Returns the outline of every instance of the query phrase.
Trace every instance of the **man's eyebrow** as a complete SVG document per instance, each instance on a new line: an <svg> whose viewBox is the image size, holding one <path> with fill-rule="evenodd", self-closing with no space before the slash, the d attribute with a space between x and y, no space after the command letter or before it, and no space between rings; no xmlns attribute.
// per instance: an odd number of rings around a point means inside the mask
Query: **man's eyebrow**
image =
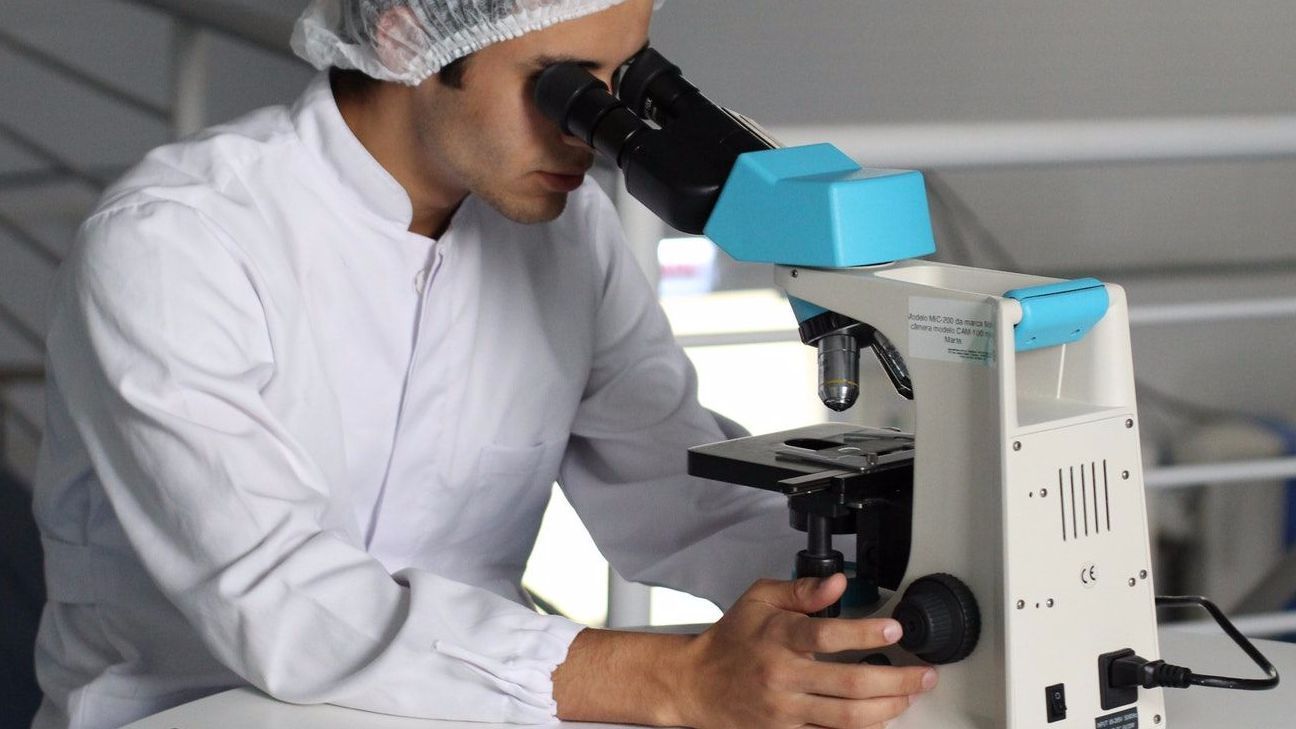
<svg viewBox="0 0 1296 729"><path fill-rule="evenodd" d="M596 61L573 56L559 56L543 55L533 59L532 65L537 68L545 68L560 63L573 63L587 70L594 70L599 68L602 64Z"/></svg>
<svg viewBox="0 0 1296 729"><path fill-rule="evenodd" d="M587 70L595 70L603 66L600 62L576 56L562 55L557 56L545 54L534 58L532 63L535 68L543 68L560 63L573 63ZM620 62L613 65L614 67L623 65L644 49L650 46L646 41L643 46Z"/></svg>

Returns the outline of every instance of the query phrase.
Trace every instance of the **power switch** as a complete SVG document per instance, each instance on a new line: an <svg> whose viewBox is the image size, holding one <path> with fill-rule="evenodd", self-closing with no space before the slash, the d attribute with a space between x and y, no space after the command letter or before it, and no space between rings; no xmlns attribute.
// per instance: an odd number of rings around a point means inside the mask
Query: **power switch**
<svg viewBox="0 0 1296 729"><path fill-rule="evenodd" d="M1047 722L1052 723L1066 719L1067 708L1065 698L1065 684L1055 684L1046 688L1046 700Z"/></svg>

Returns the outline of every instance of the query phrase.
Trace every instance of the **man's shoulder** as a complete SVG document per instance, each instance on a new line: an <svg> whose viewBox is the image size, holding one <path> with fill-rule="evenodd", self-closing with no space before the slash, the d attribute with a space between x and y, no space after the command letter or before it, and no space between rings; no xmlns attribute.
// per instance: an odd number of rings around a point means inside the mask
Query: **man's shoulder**
<svg viewBox="0 0 1296 729"><path fill-rule="evenodd" d="M108 189L91 215L155 203L171 202L205 209L221 199L243 199L253 194L248 188L247 168L295 155L298 141L288 108L274 105L254 111L236 120L209 128L191 137L155 148Z"/></svg>

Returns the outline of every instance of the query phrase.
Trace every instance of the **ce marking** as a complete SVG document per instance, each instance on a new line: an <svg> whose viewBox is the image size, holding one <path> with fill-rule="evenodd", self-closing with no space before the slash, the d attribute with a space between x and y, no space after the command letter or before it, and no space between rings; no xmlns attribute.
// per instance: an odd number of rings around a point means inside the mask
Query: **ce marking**
<svg viewBox="0 0 1296 729"><path fill-rule="evenodd" d="M1083 585L1087 588L1093 587L1097 583L1096 565L1092 564L1087 564L1080 571L1080 578Z"/></svg>

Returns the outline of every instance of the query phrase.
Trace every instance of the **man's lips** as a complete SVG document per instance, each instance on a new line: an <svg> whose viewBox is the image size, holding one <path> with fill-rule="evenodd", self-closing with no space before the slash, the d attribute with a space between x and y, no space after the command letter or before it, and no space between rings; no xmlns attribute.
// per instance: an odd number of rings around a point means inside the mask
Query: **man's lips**
<svg viewBox="0 0 1296 729"><path fill-rule="evenodd" d="M585 170L575 172L555 172L541 171L537 173L544 186L555 192L570 192L580 187L584 180Z"/></svg>

